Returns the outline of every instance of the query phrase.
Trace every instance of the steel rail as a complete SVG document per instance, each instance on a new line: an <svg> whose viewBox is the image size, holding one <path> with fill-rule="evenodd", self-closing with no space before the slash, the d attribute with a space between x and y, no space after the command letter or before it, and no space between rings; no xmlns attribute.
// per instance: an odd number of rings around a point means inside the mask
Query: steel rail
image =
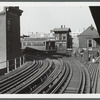
<svg viewBox="0 0 100 100"><path fill-rule="evenodd" d="M12 93L23 93L20 91L22 91L26 88L37 80L48 71L51 67L53 63L48 59L47 58L44 62L44 64L40 69L38 72L39 73L37 73L33 76L28 79L22 83L21 84L10 91Z"/></svg>
<svg viewBox="0 0 100 100"><path fill-rule="evenodd" d="M69 83L64 92L65 93L79 93L80 85L81 85L82 77L81 69L77 66L73 60L73 59L64 58L71 64L71 65L73 73L73 74Z"/></svg>
<svg viewBox="0 0 100 100"><path fill-rule="evenodd" d="M68 65L67 67L64 61L63 62L62 66L64 66L64 72L62 74L61 79L56 86L52 91L51 93L57 93L61 90L62 86L65 82L67 79L69 75L70 70Z"/></svg>
<svg viewBox="0 0 100 100"><path fill-rule="evenodd" d="M73 74L71 65L70 64L67 60L63 58L63 61L67 64L65 65L69 67L69 71L68 75L69 73L68 77L67 77L65 82L64 83L64 84L59 91L59 93L64 93L65 90L69 83L71 79Z"/></svg>
<svg viewBox="0 0 100 100"><path fill-rule="evenodd" d="M81 87L81 91L79 92L84 93L90 93L90 85L91 87L90 82L90 77L88 71L85 67L86 66L82 66L84 65L79 62L80 61L75 60L77 64L77 65L81 67L84 79L83 78L84 82L83 80Z"/></svg>
<svg viewBox="0 0 100 100"><path fill-rule="evenodd" d="M23 73L20 75L16 77L11 80L7 81L6 85L5 85L1 88L0 89L0 93L4 93L11 90L13 88L20 84L22 82L23 82L30 77L35 74L38 70L36 67L38 66L41 66L41 64L39 65L39 61L35 66L35 70L34 67L32 69L28 69L25 73ZM9 82L9 83L8 84L8 82Z"/></svg>
<svg viewBox="0 0 100 100"><path fill-rule="evenodd" d="M12 78L21 73L25 71L30 67L35 65L36 63L36 61L32 61L34 62L26 62L23 66L18 68L18 69L15 70L10 73L0 77L0 84L5 81L6 83L7 80Z"/></svg>
<svg viewBox="0 0 100 100"><path fill-rule="evenodd" d="M51 93L52 94L56 93L56 92L62 84L64 81L64 76L66 72L66 68L65 65L62 64L62 70L60 74L59 75L55 80L58 80L54 83L56 84L54 84L50 87L51 88L47 90L46 93Z"/></svg>
<svg viewBox="0 0 100 100"><path fill-rule="evenodd" d="M56 65L55 63L56 68L55 66L55 69L47 79L45 82L33 91L31 92L34 93L41 93L39 92L43 93L47 93L48 88L49 88L53 85L56 84L57 80L57 79L59 76L59 75L61 72L63 68L58 64ZM48 87L46 90L44 89L47 87Z"/></svg>
<svg viewBox="0 0 100 100"><path fill-rule="evenodd" d="M0 91L3 90L1 88L3 88L8 85L13 84L14 84L15 81L17 81L17 78L19 80L27 76L27 74L30 74L32 69L34 71L38 65L38 63L35 63L34 68L32 64L32 66L29 66L28 70L22 71L21 70L20 74L16 74L15 72L16 76L15 74L12 78L9 79L8 77L8 80L4 81L0 84Z"/></svg>

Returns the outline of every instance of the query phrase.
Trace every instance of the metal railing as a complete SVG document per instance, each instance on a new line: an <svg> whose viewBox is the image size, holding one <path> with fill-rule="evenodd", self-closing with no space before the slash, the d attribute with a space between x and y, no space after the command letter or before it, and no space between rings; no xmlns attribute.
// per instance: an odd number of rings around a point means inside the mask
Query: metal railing
<svg viewBox="0 0 100 100"><path fill-rule="evenodd" d="M6 61L0 62L0 68L1 66L0 71L0 75L4 75L6 72L6 74L14 70L15 70L20 67L25 63L25 56L20 56L22 57L19 57L12 59Z"/></svg>

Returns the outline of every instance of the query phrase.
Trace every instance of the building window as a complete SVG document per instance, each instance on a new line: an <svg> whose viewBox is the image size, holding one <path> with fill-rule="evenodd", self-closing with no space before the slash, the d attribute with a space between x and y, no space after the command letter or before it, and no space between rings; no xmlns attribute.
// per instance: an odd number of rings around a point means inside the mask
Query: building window
<svg viewBox="0 0 100 100"><path fill-rule="evenodd" d="M64 42L63 47L66 47L66 44Z"/></svg>
<svg viewBox="0 0 100 100"><path fill-rule="evenodd" d="M56 40L59 40L59 38L60 37L56 36Z"/></svg>
<svg viewBox="0 0 100 100"><path fill-rule="evenodd" d="M45 42L43 42L43 46L45 46Z"/></svg>
<svg viewBox="0 0 100 100"><path fill-rule="evenodd" d="M26 46L26 42L23 42L23 46Z"/></svg>
<svg viewBox="0 0 100 100"><path fill-rule="evenodd" d="M63 36L63 40L66 40L66 38L67 37Z"/></svg>
<svg viewBox="0 0 100 100"><path fill-rule="evenodd" d="M59 48L59 44L57 42L55 45L56 50L57 49Z"/></svg>
<svg viewBox="0 0 100 100"><path fill-rule="evenodd" d="M88 40L88 47L92 47L92 40Z"/></svg>
<svg viewBox="0 0 100 100"><path fill-rule="evenodd" d="M11 31L11 19L8 19L7 22L7 30L10 31Z"/></svg>
<svg viewBox="0 0 100 100"><path fill-rule="evenodd" d="M62 35L60 33L59 35L59 39L61 42L62 38Z"/></svg>

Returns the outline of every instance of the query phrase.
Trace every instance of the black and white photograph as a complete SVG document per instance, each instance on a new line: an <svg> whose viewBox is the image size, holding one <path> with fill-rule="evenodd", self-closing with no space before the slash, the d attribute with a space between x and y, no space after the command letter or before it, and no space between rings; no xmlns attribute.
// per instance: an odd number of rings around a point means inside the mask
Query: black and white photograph
<svg viewBox="0 0 100 100"><path fill-rule="evenodd" d="M84 3L72 4L66 2L64 3L37 3L33 2L27 3L21 2L19 3L0 3L0 94L99 94L100 92L100 4L99 2L95 4L93 3L89 5L89 2L85 5Z"/></svg>

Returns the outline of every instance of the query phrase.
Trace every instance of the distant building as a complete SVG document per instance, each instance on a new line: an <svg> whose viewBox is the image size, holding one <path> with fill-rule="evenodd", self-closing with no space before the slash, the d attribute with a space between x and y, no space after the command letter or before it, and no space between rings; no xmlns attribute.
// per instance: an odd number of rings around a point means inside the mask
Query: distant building
<svg viewBox="0 0 100 100"><path fill-rule="evenodd" d="M0 62L5 61L16 58L17 57L19 57L21 52L20 51L21 47L20 40L20 17L23 11L18 8L20 7L6 7L5 6L4 11L0 12Z"/></svg>
<svg viewBox="0 0 100 100"><path fill-rule="evenodd" d="M30 32L29 37L32 38L49 38L54 37L54 33L53 32L47 33L39 32L33 33L35 32Z"/></svg>
<svg viewBox="0 0 100 100"><path fill-rule="evenodd" d="M73 39L72 43L73 41L73 48L78 48L79 46L79 40L78 35L82 34L81 33L80 31L75 31L77 32L72 32L70 33Z"/></svg>
<svg viewBox="0 0 100 100"><path fill-rule="evenodd" d="M35 32L30 32L29 35L30 38L39 38L43 37L43 33L38 32L34 33Z"/></svg>
<svg viewBox="0 0 100 100"><path fill-rule="evenodd" d="M62 53L67 53L67 49L70 48L72 48L72 38L70 34L71 31L70 28L65 28L65 26L61 25L61 28L54 28L53 30L55 34L55 44L57 48L57 52Z"/></svg>

